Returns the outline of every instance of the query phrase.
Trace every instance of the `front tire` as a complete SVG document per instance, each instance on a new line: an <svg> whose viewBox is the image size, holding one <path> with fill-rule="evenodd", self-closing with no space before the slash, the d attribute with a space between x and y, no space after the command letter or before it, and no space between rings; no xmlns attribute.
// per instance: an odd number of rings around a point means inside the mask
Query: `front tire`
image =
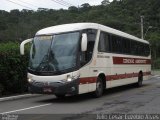
<svg viewBox="0 0 160 120"><path fill-rule="evenodd" d="M98 77L97 80L96 85L96 89L94 93L94 96L97 98L101 97L103 94L103 84L102 79Z"/></svg>

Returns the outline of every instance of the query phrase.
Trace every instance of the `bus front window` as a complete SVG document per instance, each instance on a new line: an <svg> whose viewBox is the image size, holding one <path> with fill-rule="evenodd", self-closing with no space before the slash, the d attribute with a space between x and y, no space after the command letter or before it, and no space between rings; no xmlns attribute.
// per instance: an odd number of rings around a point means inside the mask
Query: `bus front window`
<svg viewBox="0 0 160 120"><path fill-rule="evenodd" d="M36 71L36 69L39 69L37 68L42 66L42 62L43 64L44 62L43 66L45 66L44 64L46 64L48 57L48 55L52 39L52 36L37 36L36 38L35 36L31 49L30 54L29 69Z"/></svg>
<svg viewBox="0 0 160 120"><path fill-rule="evenodd" d="M56 34L58 35L48 36L38 36L34 38L33 44L31 49L30 56L29 69L34 71L41 72L55 72L62 71L76 67L78 45L79 41L79 37L80 33L78 32L70 32L72 33Z"/></svg>

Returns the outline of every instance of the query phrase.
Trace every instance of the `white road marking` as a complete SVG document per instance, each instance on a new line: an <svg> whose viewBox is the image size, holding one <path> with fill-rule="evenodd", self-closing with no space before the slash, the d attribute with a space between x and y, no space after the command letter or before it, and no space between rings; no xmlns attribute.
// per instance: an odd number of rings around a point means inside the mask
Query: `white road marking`
<svg viewBox="0 0 160 120"><path fill-rule="evenodd" d="M0 113L2 115L3 114L14 113L15 112L22 111L30 109L39 108L37 107L42 107L47 106L52 104L50 102L49 104L45 104L31 107L20 109L15 110L6 112Z"/></svg>

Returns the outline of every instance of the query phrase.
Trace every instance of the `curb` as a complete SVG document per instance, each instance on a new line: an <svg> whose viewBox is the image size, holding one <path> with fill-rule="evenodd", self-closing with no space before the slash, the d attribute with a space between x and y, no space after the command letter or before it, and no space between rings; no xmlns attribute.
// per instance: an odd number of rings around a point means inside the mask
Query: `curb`
<svg viewBox="0 0 160 120"><path fill-rule="evenodd" d="M152 75L152 77L160 77L160 75Z"/></svg>
<svg viewBox="0 0 160 120"><path fill-rule="evenodd" d="M160 75L153 75L152 74L151 79L160 79Z"/></svg>
<svg viewBox="0 0 160 120"><path fill-rule="evenodd" d="M22 95L18 95L16 96L4 97L0 98L0 102L7 101L20 99L24 98L37 97L42 95L40 94L26 94Z"/></svg>

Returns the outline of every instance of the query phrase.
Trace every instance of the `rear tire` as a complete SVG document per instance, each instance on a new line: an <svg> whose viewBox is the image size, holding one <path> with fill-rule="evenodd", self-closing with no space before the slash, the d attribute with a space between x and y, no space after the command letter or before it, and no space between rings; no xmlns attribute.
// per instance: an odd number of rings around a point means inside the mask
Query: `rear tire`
<svg viewBox="0 0 160 120"><path fill-rule="evenodd" d="M139 73L138 78L137 87L142 87L143 83L143 74L141 73Z"/></svg>
<svg viewBox="0 0 160 120"><path fill-rule="evenodd" d="M102 79L98 77L97 80L96 85L96 89L94 93L94 96L97 98L101 97L103 94L103 89L104 91L103 86L103 84Z"/></svg>

